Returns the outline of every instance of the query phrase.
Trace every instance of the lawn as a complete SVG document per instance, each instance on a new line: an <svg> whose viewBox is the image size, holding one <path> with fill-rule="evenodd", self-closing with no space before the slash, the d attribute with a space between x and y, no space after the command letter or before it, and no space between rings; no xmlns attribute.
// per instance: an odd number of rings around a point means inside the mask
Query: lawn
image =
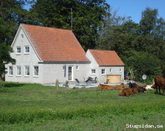
<svg viewBox="0 0 165 131"><path fill-rule="evenodd" d="M165 96L157 95L152 91L148 91L143 94L139 94L132 96L128 97L124 97L118 96L119 91L101 91L97 88L85 89L73 89L50 87L46 87L41 85L35 84L27 84L5 83L0 89L0 130L17 131L28 131L35 130L40 131L44 130L49 131L57 130L80 131L117 131L126 130L126 124L136 125L140 124L159 125L163 125L164 129L158 129L164 131L165 130Z"/></svg>

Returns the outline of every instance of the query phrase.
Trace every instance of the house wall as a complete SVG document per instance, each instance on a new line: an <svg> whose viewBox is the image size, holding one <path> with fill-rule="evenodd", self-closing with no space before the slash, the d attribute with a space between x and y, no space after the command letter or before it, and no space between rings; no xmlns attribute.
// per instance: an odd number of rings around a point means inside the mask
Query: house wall
<svg viewBox="0 0 165 131"><path fill-rule="evenodd" d="M62 64L43 64L43 69L44 67L43 74L43 83L55 83L57 79L60 82L66 82L68 79L68 67L71 66L73 67L73 77L72 81L75 81L76 77L79 81L83 81L86 80L88 75L89 69L89 64L73 64L75 63L71 64L64 63ZM63 67L66 67L66 75L65 72L65 68ZM78 69L76 69L76 66L78 66Z"/></svg>
<svg viewBox="0 0 165 131"><path fill-rule="evenodd" d="M86 55L89 60L90 62L91 60L90 67L89 76L93 77L93 78L97 77L99 83L103 83L106 82L107 76L108 75L121 75L121 82L125 81L124 80L124 66L112 66L104 67L100 67L93 56L89 50L88 50L86 54ZM104 69L105 69L105 74L101 74L101 70ZM93 73L92 74L91 69L95 69L96 71L96 73Z"/></svg>
<svg viewBox="0 0 165 131"><path fill-rule="evenodd" d="M11 77L8 72L8 67L12 65L11 64L7 64L6 67L7 74L5 75L5 79L6 81L15 82L20 82L37 83L41 83L43 79L42 76L43 65L39 64L38 65L39 59L36 54L35 51L31 45L29 39L28 40L27 36L21 27L19 27L19 28L16 35L14 40L12 44L13 52L10 54L12 58L13 58L17 61L16 62L13 66L13 74ZM39 66L39 74L38 76L34 76L33 74L34 70L33 68L34 64L35 66ZM30 74L29 76L25 76L24 71L25 73L25 65L30 66ZM29 46L30 48L30 52L29 54L25 54L24 52L24 48L25 46ZM21 66L21 75L19 76L17 76L17 71L16 66ZM18 45L19 46L21 47L21 53L19 54L16 53L16 49ZM23 34L23 38L22 36Z"/></svg>

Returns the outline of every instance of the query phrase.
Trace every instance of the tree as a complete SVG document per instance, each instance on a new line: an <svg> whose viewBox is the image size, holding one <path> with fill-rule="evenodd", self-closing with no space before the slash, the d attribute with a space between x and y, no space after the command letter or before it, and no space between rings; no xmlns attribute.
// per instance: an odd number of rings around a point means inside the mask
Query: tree
<svg viewBox="0 0 165 131"><path fill-rule="evenodd" d="M97 39L98 37L98 31L104 21L104 18L108 16L109 12L108 13L109 6L105 1L105 0L58 0L48 0L50 1L44 0L40 0L35 3L32 7L32 8L30 12L35 13L39 23L45 26L56 27L61 28L72 29L82 46L85 50L89 48L95 48Z"/></svg>
<svg viewBox="0 0 165 131"><path fill-rule="evenodd" d="M14 33L16 32L16 28L18 27L19 19L20 19L20 15L19 15L22 11L22 7L23 1L19 0L1 0L0 3L0 77L1 79L3 75L4 77L5 69L5 64L9 63L10 62L14 62L14 61L10 56L9 54L11 51L10 45L14 37Z"/></svg>
<svg viewBox="0 0 165 131"><path fill-rule="evenodd" d="M134 51L130 52L130 53L128 57L125 61L126 61L128 67L132 68L135 75L136 80L142 80L141 76L144 74L148 75L151 78L156 75L161 75L161 63L159 59L155 56L147 53L145 52L141 52Z"/></svg>
<svg viewBox="0 0 165 131"><path fill-rule="evenodd" d="M136 23L129 19L121 19L121 17L115 17L119 19L117 20L112 17L110 18L104 28L100 35L98 43L97 48L115 50L120 56L123 60L125 64L125 70L128 72L132 72L130 73L135 75L135 80L141 80L141 78L142 74L146 74L150 77L153 77L154 75L161 74L165 74L165 66L163 66L165 62L165 51L164 53L165 47L165 41L164 37L165 29L165 23L163 18L158 18L158 13L156 9L151 9L147 8L142 14L142 18L140 22L141 23ZM116 22L119 21L121 22Z"/></svg>
<svg viewBox="0 0 165 131"><path fill-rule="evenodd" d="M3 80L4 79L5 69L5 64L11 63L15 63L15 60L11 58L9 52L11 52L12 51L9 45L3 44L1 44L0 47L0 80Z"/></svg>
<svg viewBox="0 0 165 131"><path fill-rule="evenodd" d="M157 9L153 9L147 8L146 10L142 12L142 17L140 21L140 29L142 34L144 35L152 33L153 30L156 25L158 13L158 10Z"/></svg>

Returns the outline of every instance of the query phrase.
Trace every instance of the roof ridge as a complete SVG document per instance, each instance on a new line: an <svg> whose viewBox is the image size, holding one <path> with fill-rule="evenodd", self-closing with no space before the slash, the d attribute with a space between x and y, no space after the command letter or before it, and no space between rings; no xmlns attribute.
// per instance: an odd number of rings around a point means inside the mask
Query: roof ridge
<svg viewBox="0 0 165 131"><path fill-rule="evenodd" d="M101 49L88 49L91 51L102 51L113 52L117 52L115 50L111 50Z"/></svg>

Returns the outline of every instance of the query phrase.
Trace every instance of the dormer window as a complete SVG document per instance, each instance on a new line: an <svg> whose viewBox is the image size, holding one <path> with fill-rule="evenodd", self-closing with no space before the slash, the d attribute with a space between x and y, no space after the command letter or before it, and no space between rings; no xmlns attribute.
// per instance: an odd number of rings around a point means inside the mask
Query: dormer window
<svg viewBox="0 0 165 131"><path fill-rule="evenodd" d="M17 54L21 54L21 47L19 46L17 46L16 51Z"/></svg>
<svg viewBox="0 0 165 131"><path fill-rule="evenodd" d="M29 54L30 50L30 47L29 46L25 46L24 51L25 54Z"/></svg>

